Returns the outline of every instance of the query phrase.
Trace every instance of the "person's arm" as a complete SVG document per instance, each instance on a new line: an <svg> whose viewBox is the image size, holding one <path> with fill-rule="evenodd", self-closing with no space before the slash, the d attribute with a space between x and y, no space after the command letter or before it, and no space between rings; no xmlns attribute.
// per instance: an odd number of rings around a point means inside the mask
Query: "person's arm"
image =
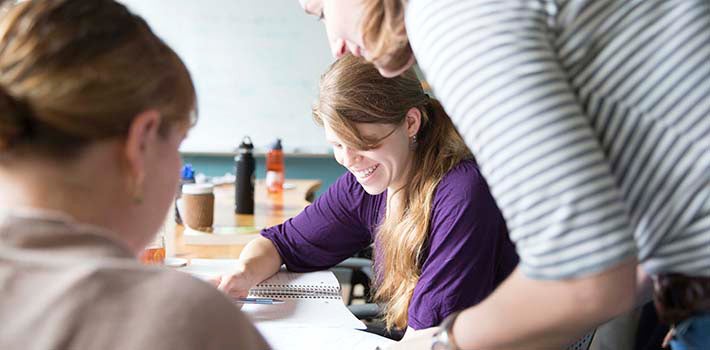
<svg viewBox="0 0 710 350"><path fill-rule="evenodd" d="M519 270L485 301L461 314L454 327L454 336L462 348L549 348L566 344L603 321L631 307L634 294L636 248L629 217L617 181L611 172L612 165L591 126L595 121L586 115L589 107L573 85L575 77L568 70L566 57L559 57L554 19L541 2L508 0L479 2L411 0L407 10L407 30L420 66L477 159L503 214L521 259Z"/></svg>
<svg viewBox="0 0 710 350"><path fill-rule="evenodd" d="M259 237L251 242L241 252L239 260L243 263L245 270L250 272L252 281L260 282L277 272L282 264L282 260L273 243L269 240L263 237Z"/></svg>
<svg viewBox="0 0 710 350"><path fill-rule="evenodd" d="M282 264L282 260L274 245L270 240L263 237L258 237L247 244L242 251L239 259L236 265L230 274L221 276L217 281L219 289L228 294L236 298L246 297L250 288L276 273Z"/></svg>
<svg viewBox="0 0 710 350"><path fill-rule="evenodd" d="M369 198L351 175L347 174L337 180L327 191L295 217L279 225L262 230L262 237L250 242L244 249L236 266L231 274L223 276L219 284L220 289L235 297L245 297L250 288L277 272L283 263L290 271L303 272L326 269L335 265L369 244L370 236L363 219L364 214L370 206L368 202Z"/></svg>
<svg viewBox="0 0 710 350"><path fill-rule="evenodd" d="M485 301L460 313L453 324L453 339L459 349L562 349L581 337L596 326L629 309L633 305L634 273L636 266L635 260L631 260L618 267L590 277L559 281L547 281L531 279L527 277L518 269ZM415 332L388 349L392 350L401 349L430 349L432 341L432 330L428 329L424 332Z"/></svg>
<svg viewBox="0 0 710 350"><path fill-rule="evenodd" d="M636 260L630 260L620 266L589 277L557 281L545 281L528 278L520 270L516 270L510 278L488 298L476 307L470 308L460 314L454 323L453 332L455 341L463 349L548 349L563 348L581 337L596 326L631 308L634 301L634 296Z"/></svg>

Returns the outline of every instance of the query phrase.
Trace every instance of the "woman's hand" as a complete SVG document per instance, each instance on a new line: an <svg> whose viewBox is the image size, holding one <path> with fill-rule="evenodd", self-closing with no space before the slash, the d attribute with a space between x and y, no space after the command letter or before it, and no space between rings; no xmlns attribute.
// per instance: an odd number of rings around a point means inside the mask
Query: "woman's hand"
<svg viewBox="0 0 710 350"><path fill-rule="evenodd" d="M217 288L233 298L243 298L247 297L249 290L258 282L253 282L248 273L244 263L240 260L236 265L232 273L226 274L211 281L217 286Z"/></svg>
<svg viewBox="0 0 710 350"><path fill-rule="evenodd" d="M257 284L278 272L282 262L280 255L271 241L263 237L258 237L248 243L242 251L239 259L230 273L209 281L220 290L232 298L243 298L247 297L249 290Z"/></svg>

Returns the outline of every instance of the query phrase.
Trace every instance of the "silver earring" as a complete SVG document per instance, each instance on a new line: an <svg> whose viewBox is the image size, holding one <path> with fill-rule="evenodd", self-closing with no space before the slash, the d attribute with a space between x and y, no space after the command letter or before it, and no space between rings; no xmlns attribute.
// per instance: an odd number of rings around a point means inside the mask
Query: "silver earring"
<svg viewBox="0 0 710 350"><path fill-rule="evenodd" d="M415 149L417 145L417 139L416 135L413 135L411 138L410 147L413 149Z"/></svg>

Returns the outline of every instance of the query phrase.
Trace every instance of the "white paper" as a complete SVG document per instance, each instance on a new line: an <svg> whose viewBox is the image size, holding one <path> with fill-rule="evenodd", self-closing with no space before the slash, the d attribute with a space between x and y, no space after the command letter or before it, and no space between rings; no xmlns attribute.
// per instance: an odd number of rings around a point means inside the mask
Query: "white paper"
<svg viewBox="0 0 710 350"><path fill-rule="evenodd" d="M236 265L237 259L191 259L190 264L177 270L185 272L202 279L206 279L215 278L233 271Z"/></svg>
<svg viewBox="0 0 710 350"><path fill-rule="evenodd" d="M278 328L257 324L257 328L261 333L270 345L270 349L279 350L331 350L335 349L340 350L373 350L378 346L382 349L386 349L390 344L396 343L393 340L360 330L337 328L319 328L315 327L305 328Z"/></svg>
<svg viewBox="0 0 710 350"><path fill-rule="evenodd" d="M257 287L260 285L292 285L315 286L331 287L339 289L340 285L337 279L331 271L319 271L307 273L298 273L286 271L284 270L258 284Z"/></svg>
<svg viewBox="0 0 710 350"><path fill-rule="evenodd" d="M242 307L242 311L256 324L274 328L297 328L312 327L335 328L364 329L367 327L351 313L343 303L341 299L281 299L285 301L283 304L269 305L246 304Z"/></svg>
<svg viewBox="0 0 710 350"><path fill-rule="evenodd" d="M335 293L335 298L325 298L304 296L300 298L291 298L279 297L285 303L272 305L244 304L242 310L255 324L268 328L303 328L312 327L358 329L366 329L364 323L356 318L344 304L339 293ZM308 287L326 287L339 291L339 284L333 273L329 271L320 271L308 273L296 273L283 270L261 283L256 287L279 286L300 286L309 289ZM236 266L236 259L192 259L189 265L178 270L186 272L203 279L213 278L229 272Z"/></svg>

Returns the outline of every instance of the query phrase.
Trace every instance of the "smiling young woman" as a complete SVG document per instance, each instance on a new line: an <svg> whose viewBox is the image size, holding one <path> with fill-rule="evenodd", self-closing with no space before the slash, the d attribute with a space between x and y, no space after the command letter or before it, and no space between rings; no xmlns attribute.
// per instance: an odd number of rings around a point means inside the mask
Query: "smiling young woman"
<svg viewBox="0 0 710 350"><path fill-rule="evenodd" d="M352 55L344 55L321 78L319 100L313 108L315 121L324 127L326 138L333 145L335 157L348 171L316 201L297 216L280 225L263 230L262 236L245 247L235 272L222 278L221 289L242 298L250 287L273 274L283 262L292 271L308 271L329 268L374 242L376 300L385 304L385 320L388 327L422 329L436 325L448 315L482 300L513 270L518 260L507 234L505 224L471 155L438 102L425 94L414 72L409 70L397 78L383 78L373 66Z"/></svg>

